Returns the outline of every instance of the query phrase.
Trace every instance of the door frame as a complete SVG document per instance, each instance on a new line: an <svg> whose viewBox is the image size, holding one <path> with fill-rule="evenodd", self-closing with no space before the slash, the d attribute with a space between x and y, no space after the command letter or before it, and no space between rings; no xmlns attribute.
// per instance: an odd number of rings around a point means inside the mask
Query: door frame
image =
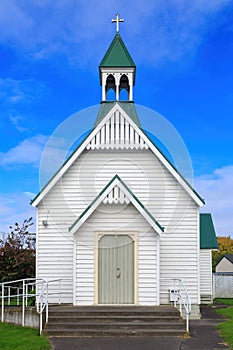
<svg viewBox="0 0 233 350"><path fill-rule="evenodd" d="M107 231L96 231L94 232L95 238L95 244L94 265L94 303L98 305L98 256L99 241L103 236L108 235L127 235L132 238L132 239L134 243L134 293L134 302L133 306L138 304L138 232L136 231L129 231L109 230ZM123 305L133 305L131 304L121 304ZM110 304L113 305L117 305L115 304Z"/></svg>

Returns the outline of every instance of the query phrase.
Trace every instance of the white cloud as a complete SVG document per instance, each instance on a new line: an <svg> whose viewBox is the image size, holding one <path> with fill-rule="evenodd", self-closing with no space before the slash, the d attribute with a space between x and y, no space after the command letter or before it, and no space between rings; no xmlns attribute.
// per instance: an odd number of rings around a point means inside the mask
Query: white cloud
<svg viewBox="0 0 233 350"><path fill-rule="evenodd" d="M26 196L32 200L36 195L36 193L25 191L27 192L23 192Z"/></svg>
<svg viewBox="0 0 233 350"><path fill-rule="evenodd" d="M22 223L26 219L33 217L33 221L35 224L35 210L30 204L30 200L27 195L24 193L1 193L0 196L0 233L5 233L9 232L9 226L14 224L15 222ZM30 232L35 232L35 225L33 225Z"/></svg>
<svg viewBox="0 0 233 350"><path fill-rule="evenodd" d="M4 167L9 166L28 165L39 166L39 164L44 147L48 137L40 134L24 140L18 144L18 145L4 153L2 151L0 154L0 166Z"/></svg>
<svg viewBox="0 0 233 350"><path fill-rule="evenodd" d="M12 123L19 132L24 132L30 130L26 127L22 126L22 124L24 124L26 120L26 118L20 115L14 115L16 116L10 115L9 118Z"/></svg>
<svg viewBox="0 0 233 350"><path fill-rule="evenodd" d="M205 200L206 204L202 211L212 213L214 222L216 227L217 235L233 235L233 195L232 191L233 187L233 165L227 166L215 170L212 174L208 174L200 176L195 179L195 187L197 190Z"/></svg>
<svg viewBox="0 0 233 350"><path fill-rule="evenodd" d="M42 92L44 91L45 87L42 83L33 79L18 80L9 78L3 79L0 78L0 97L1 103L14 105L17 104L17 105L21 102L25 103L29 103L41 96Z"/></svg>
<svg viewBox="0 0 233 350"><path fill-rule="evenodd" d="M29 127L30 123L28 110L29 106L32 110L34 104L39 103L38 102L47 91L47 87L39 81L32 79L20 80L8 78L2 79L0 77L0 111L1 119L8 119L13 126L21 133L26 132L31 132Z"/></svg>
<svg viewBox="0 0 233 350"><path fill-rule="evenodd" d="M83 64L92 58L96 63L96 56L100 58L113 35L114 29L110 22L111 18L115 16L115 12L119 12L125 19L122 30L128 45L139 49L134 51L134 56L137 63L148 62L156 64L164 59L171 60L176 60L180 57L195 52L210 28L214 22L217 27L221 12L232 0L198 0L194 1L182 0L155 1L151 0L144 2L138 0L121 3L115 0L98 0L98 6L95 0L78 0L62 1L56 2L50 0L44 1L22 2L13 0L0 2L0 37L2 42L10 43L24 50L28 50L34 57L46 59L54 53L64 54L70 61Z"/></svg>

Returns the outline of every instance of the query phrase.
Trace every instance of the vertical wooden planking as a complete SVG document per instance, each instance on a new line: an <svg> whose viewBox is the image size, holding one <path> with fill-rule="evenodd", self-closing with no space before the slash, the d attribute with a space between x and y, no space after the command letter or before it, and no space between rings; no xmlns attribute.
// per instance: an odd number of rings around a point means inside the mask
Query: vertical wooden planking
<svg viewBox="0 0 233 350"><path fill-rule="evenodd" d="M139 135L135 130L135 148L138 149L139 149Z"/></svg>
<svg viewBox="0 0 233 350"><path fill-rule="evenodd" d="M114 121L115 117L115 115L114 113L110 120L110 139L111 149L115 148L114 147L115 141L115 119Z"/></svg>
<svg viewBox="0 0 233 350"><path fill-rule="evenodd" d="M106 148L108 149L110 145L110 121L108 120L106 124Z"/></svg>
<svg viewBox="0 0 233 350"><path fill-rule="evenodd" d="M117 109L115 119L115 143L116 149L119 149L120 141L119 123L120 123L119 111Z"/></svg>
<svg viewBox="0 0 233 350"><path fill-rule="evenodd" d="M125 120L123 116L121 114L120 117L120 141L121 149L125 148L124 147L125 139Z"/></svg>
<svg viewBox="0 0 233 350"><path fill-rule="evenodd" d="M96 149L100 149L100 130L96 135Z"/></svg>
<svg viewBox="0 0 233 350"><path fill-rule="evenodd" d="M129 147L130 136L129 129L129 122L128 124L127 120L125 120L125 148L128 149Z"/></svg>

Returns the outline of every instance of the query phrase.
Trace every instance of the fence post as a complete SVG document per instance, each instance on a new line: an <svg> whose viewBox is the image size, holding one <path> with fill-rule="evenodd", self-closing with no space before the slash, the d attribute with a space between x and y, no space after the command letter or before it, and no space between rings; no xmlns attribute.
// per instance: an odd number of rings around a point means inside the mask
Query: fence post
<svg viewBox="0 0 233 350"><path fill-rule="evenodd" d="M10 294L11 296L10 288L12 287L8 286L8 306L10 306Z"/></svg>
<svg viewBox="0 0 233 350"><path fill-rule="evenodd" d="M26 284L25 289L25 290L26 296L25 294L26 300L26 308L28 305L28 284Z"/></svg>
<svg viewBox="0 0 233 350"><path fill-rule="evenodd" d="M22 299L22 325L24 328L25 320L25 280L23 280L23 284Z"/></svg>
<svg viewBox="0 0 233 350"><path fill-rule="evenodd" d="M19 294L20 290L21 289L17 288L17 306L19 306Z"/></svg>
<svg viewBox="0 0 233 350"><path fill-rule="evenodd" d="M4 322L4 284L2 284L2 311L1 309L2 313L1 318L2 322Z"/></svg>

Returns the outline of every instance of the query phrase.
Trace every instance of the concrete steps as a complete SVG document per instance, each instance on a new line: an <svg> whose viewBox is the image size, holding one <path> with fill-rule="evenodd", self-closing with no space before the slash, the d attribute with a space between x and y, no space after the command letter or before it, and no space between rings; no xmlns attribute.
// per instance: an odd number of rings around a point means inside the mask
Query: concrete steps
<svg viewBox="0 0 233 350"><path fill-rule="evenodd" d="M182 336L185 332L184 320L180 317L179 312L176 308L169 306L143 307L143 306L92 306L88 307L60 306L55 307L50 307L49 312L49 319L42 332L52 337L74 337L115 336Z"/></svg>

